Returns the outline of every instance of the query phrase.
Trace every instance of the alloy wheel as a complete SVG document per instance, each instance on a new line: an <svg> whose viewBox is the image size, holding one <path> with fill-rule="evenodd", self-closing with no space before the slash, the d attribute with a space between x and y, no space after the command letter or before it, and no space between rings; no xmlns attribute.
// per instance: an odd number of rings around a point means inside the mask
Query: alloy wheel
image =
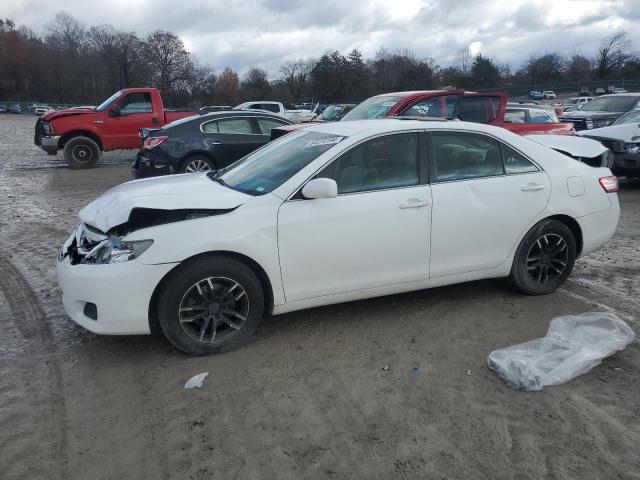
<svg viewBox="0 0 640 480"><path fill-rule="evenodd" d="M537 283L542 284L546 284L554 281L564 273L569 259L569 250L566 241L561 235L555 234L545 234L536 240L530 248L526 258L526 267L528 275Z"/></svg>
<svg viewBox="0 0 640 480"><path fill-rule="evenodd" d="M188 289L180 302L178 316L181 328L190 338L203 343L211 343L225 341L242 328L249 314L249 298L244 288L237 281L224 277L208 277L197 282Z"/></svg>
<svg viewBox="0 0 640 480"><path fill-rule="evenodd" d="M186 166L184 171L187 173L207 172L213 170L210 164L204 160L198 159L190 161Z"/></svg>

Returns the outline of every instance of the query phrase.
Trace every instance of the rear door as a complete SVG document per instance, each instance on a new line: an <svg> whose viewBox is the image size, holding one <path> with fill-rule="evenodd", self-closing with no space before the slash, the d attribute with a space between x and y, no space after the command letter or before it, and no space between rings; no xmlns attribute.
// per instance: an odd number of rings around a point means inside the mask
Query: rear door
<svg viewBox="0 0 640 480"><path fill-rule="evenodd" d="M210 121L201 125L201 130L209 145L209 150L213 156L218 168L222 168L236 161L266 143L261 134L257 133L251 116L242 117L234 116Z"/></svg>
<svg viewBox="0 0 640 480"><path fill-rule="evenodd" d="M433 278L497 267L507 259L511 250L537 215L545 208L549 200L551 188L548 175L520 152L490 136L459 131L439 131L430 133L431 168L430 175L433 201L432 212L431 257L430 271Z"/></svg>

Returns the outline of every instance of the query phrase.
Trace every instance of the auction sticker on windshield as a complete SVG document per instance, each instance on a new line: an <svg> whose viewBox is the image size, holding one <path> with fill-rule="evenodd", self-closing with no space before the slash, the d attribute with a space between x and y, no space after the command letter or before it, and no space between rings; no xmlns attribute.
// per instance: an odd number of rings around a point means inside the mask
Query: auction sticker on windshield
<svg viewBox="0 0 640 480"><path fill-rule="evenodd" d="M334 137L324 138L310 140L305 144L304 148L310 148L320 146L329 145L333 145L337 144L345 138L345 137L339 136Z"/></svg>

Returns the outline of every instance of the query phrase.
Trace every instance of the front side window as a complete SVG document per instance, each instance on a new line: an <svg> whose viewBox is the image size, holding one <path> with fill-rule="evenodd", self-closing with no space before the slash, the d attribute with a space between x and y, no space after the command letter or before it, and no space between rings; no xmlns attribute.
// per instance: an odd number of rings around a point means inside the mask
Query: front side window
<svg viewBox="0 0 640 480"><path fill-rule="evenodd" d="M253 133L250 121L248 118L232 118L224 119L217 121L217 126L219 133L230 134L251 134Z"/></svg>
<svg viewBox="0 0 640 480"><path fill-rule="evenodd" d="M270 192L281 185L321 155L337 145L346 137L338 135L306 131L298 131L280 138L255 151L229 167L220 178L224 184L233 189L255 196L262 195Z"/></svg>
<svg viewBox="0 0 640 480"><path fill-rule="evenodd" d="M432 137L433 147L435 152L436 172L437 181L450 181L500 175L504 173L499 143L492 138L482 135L458 132L433 132Z"/></svg>
<svg viewBox="0 0 640 480"><path fill-rule="evenodd" d="M372 97L359 104L343 117L340 121L346 121L370 119L383 118L390 110L402 97L398 96L384 95L382 96Z"/></svg>
<svg viewBox="0 0 640 480"><path fill-rule="evenodd" d="M280 110L278 105L274 104L261 104L259 107L259 109L269 111L276 113L278 113Z"/></svg>
<svg viewBox="0 0 640 480"><path fill-rule="evenodd" d="M121 114L125 115L137 113L152 113L151 93L129 93L123 100L119 102Z"/></svg>
<svg viewBox="0 0 640 480"><path fill-rule="evenodd" d="M439 96L427 98L416 103L402 113L401 116L417 116L432 117L447 118L452 117L455 106L458 96L454 95L448 95L446 96Z"/></svg>
<svg viewBox="0 0 640 480"><path fill-rule="evenodd" d="M368 141L355 147L341 156L315 176L318 178L330 178L336 181L339 194L354 193L415 185L419 184L418 167L418 136L414 133L387 136Z"/></svg>
<svg viewBox="0 0 640 480"><path fill-rule="evenodd" d="M257 118L257 120L260 130L263 135L270 135L273 128L277 128L284 125L288 123L277 120L269 118Z"/></svg>
<svg viewBox="0 0 640 480"><path fill-rule="evenodd" d="M502 153L504 161L505 169L506 174L515 174L535 172L539 171L538 167L521 154L510 147L502 144Z"/></svg>

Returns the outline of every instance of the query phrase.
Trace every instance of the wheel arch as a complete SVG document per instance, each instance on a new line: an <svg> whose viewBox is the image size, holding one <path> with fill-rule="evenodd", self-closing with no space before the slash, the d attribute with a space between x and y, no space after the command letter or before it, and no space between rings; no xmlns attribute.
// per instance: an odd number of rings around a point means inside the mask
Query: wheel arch
<svg viewBox="0 0 640 480"><path fill-rule="evenodd" d="M157 334L162 335L158 320L157 307L158 294L162 287L171 277L176 268L185 263L201 257L212 256L224 257L236 259L249 267L256 275L263 289L264 295L264 312L269 315L272 314L274 305L274 295L271 281L266 271L257 261L246 255L236 252L224 250L215 250L194 255L185 259L168 272L165 275L156 286L152 294L149 304L148 315L149 327L152 334Z"/></svg>
<svg viewBox="0 0 640 480"><path fill-rule="evenodd" d="M103 145L101 140L99 136L94 133L90 131L84 130L73 130L62 135L58 143L59 149L63 149L66 143L71 139L77 137L86 137L91 139L95 141L101 151L104 151Z"/></svg>
<svg viewBox="0 0 640 480"><path fill-rule="evenodd" d="M583 246L583 237L582 230L578 222L572 217L568 215L561 214L558 214L545 218L545 220L555 220L566 225L570 229L574 236L576 243L576 258L580 256L582 252Z"/></svg>

